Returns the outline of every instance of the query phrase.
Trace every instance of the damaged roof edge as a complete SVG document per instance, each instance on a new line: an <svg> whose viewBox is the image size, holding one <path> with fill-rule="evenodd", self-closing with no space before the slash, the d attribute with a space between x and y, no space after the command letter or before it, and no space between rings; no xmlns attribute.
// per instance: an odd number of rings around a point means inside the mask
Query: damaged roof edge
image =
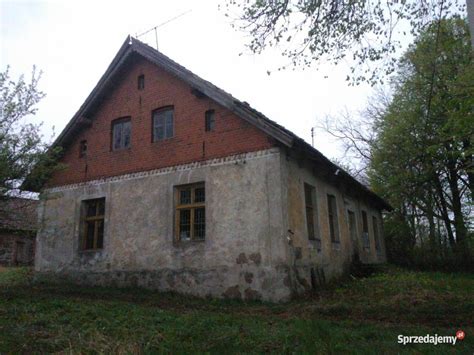
<svg viewBox="0 0 474 355"><path fill-rule="evenodd" d="M55 141L52 146L60 146L65 144L75 127L83 116L87 116L88 111L99 98L102 91L130 54L135 52L189 84L193 89L197 89L203 94L257 127L287 147L294 148L297 143L310 155L316 156L335 170L338 169L363 191L376 200L381 207L389 211L393 208L384 200L349 174L343 169L332 162L321 153L293 133L250 106L250 105L235 98L230 94L198 76L160 52L133 37L128 36L103 75L85 101Z"/></svg>

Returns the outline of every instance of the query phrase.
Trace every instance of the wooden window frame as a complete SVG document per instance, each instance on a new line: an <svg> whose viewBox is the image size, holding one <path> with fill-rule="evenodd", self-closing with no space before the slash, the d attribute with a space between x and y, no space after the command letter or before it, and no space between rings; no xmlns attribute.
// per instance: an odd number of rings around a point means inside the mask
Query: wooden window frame
<svg viewBox="0 0 474 355"><path fill-rule="evenodd" d="M315 243L317 251L321 251L321 241L319 227L319 218L317 202L317 197L316 188L310 184L304 183L303 187L304 191L305 214L306 216L306 226L308 238L309 241ZM308 191L311 197L311 201L308 201L307 196ZM312 226L313 235L311 235L311 228Z"/></svg>
<svg viewBox="0 0 474 355"><path fill-rule="evenodd" d="M327 194L328 221L330 234L330 238L332 243L336 244L340 244L339 228L337 200L336 196L332 194ZM332 211L331 205L331 201L335 202L334 203L334 211Z"/></svg>
<svg viewBox="0 0 474 355"><path fill-rule="evenodd" d="M79 158L83 158L87 156L88 143L87 140L82 140L80 141L79 150Z"/></svg>
<svg viewBox="0 0 474 355"><path fill-rule="evenodd" d="M98 251L103 249L105 229L105 217L106 201L105 196L101 198L96 198L82 201L82 205L83 209L82 214L82 229L80 248L81 252ZM104 214L99 214L99 205L100 204L96 203L96 212L94 216L87 216L88 206L89 202L90 203L99 201L102 200L104 205ZM87 242L88 224L90 223L94 223L94 227L93 248L87 248ZM99 222L102 222L104 230L102 237L102 247L97 247L99 236Z"/></svg>
<svg viewBox="0 0 474 355"><path fill-rule="evenodd" d="M367 211L363 210L361 210L362 228L362 238L363 248L366 249L370 249L370 245L369 228L368 224L369 224Z"/></svg>
<svg viewBox="0 0 474 355"><path fill-rule="evenodd" d="M211 132L215 130L215 111L214 109L210 109L205 112L205 132Z"/></svg>
<svg viewBox="0 0 474 355"><path fill-rule="evenodd" d="M381 252L381 248L379 236L378 224L378 220L376 216L372 216L372 226L374 235L374 239L376 251L380 253Z"/></svg>
<svg viewBox="0 0 474 355"><path fill-rule="evenodd" d="M152 143L159 142L174 138L175 134L175 113L174 106L166 106L158 108L152 111L151 118L151 139ZM166 130L166 120L164 123L164 137L162 138L156 138L155 133L155 115L167 111L172 111L173 116L172 117L172 126L171 124L172 130L172 135L168 137L169 136L166 136L167 131Z"/></svg>
<svg viewBox="0 0 474 355"><path fill-rule="evenodd" d="M114 151L118 151L127 149L131 149L132 133L131 117L129 116L125 117L124 117L116 119L112 121L111 138L111 150ZM129 142L128 146L124 146L124 142L123 144L124 139L123 130L122 130L120 147L116 148L114 140L115 136L114 132L116 127L119 125L127 123L128 121L130 124L130 135Z"/></svg>
<svg viewBox="0 0 474 355"><path fill-rule="evenodd" d="M146 75L142 74L137 77L137 89L141 91L142 90L144 90L145 86L145 76Z"/></svg>
<svg viewBox="0 0 474 355"><path fill-rule="evenodd" d="M176 242L200 242L205 241L206 237L206 221L204 221L204 238L196 238L195 233L195 211L203 207L206 212L206 193L205 184L202 182L199 183L189 184L177 186L175 188L175 238ZM189 240L181 240L181 226L180 221L181 215L180 210L190 210L190 236ZM181 191L191 189L191 203L181 204L180 201L180 195ZM195 191L200 188L204 188L204 201L200 202L195 202Z"/></svg>

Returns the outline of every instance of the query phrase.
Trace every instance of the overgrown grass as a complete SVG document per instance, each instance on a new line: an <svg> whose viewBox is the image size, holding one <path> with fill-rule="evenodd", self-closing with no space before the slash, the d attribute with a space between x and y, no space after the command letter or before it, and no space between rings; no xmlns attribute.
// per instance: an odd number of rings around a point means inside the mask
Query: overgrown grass
<svg viewBox="0 0 474 355"><path fill-rule="evenodd" d="M214 300L206 300L167 293L161 293L137 289L120 289L32 283L29 270L20 268L0 270L0 353L61 352L83 353L98 352L104 353L199 352L226 353L232 352L255 353L265 352L308 353L357 353L370 354L407 352L412 353L472 353L474 348L473 335L474 303L472 297L474 293L474 276L469 274L451 274L412 272L391 268L364 279L359 279L330 287L307 297L284 304ZM454 335L459 328L465 330L466 338L454 346L421 344L403 346L397 343L397 335Z"/></svg>

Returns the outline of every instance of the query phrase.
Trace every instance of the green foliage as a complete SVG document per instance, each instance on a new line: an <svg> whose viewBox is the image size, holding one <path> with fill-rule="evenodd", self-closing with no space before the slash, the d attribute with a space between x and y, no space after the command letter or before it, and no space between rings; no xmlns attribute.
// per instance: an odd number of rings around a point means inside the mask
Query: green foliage
<svg viewBox="0 0 474 355"><path fill-rule="evenodd" d="M38 87L40 76L33 67L31 82L26 82L22 74L16 82L11 80L8 66L5 71L0 73L0 198L4 198L13 194L18 194L22 192L22 184L26 177L30 175L30 181L33 185L38 184L43 179L49 177L56 167L55 163L59 153L58 149L48 149L48 145L43 142L40 132L41 125L28 123L27 118L36 114L37 110L37 105L45 95Z"/></svg>
<svg viewBox="0 0 474 355"><path fill-rule="evenodd" d="M44 353L57 352L80 353L149 353L162 352L185 353L260 353L264 352L325 354L332 353L369 354L392 353L427 353L466 352L474 346L472 322L474 282L473 275L409 272L391 267L368 278L354 280L319 291L314 296L282 304L204 299L137 289L119 289L32 282L29 273L23 269L0 270L0 353ZM397 334L414 335L428 334L453 335L459 329L463 329L467 335L465 340L454 345L437 345L417 344L402 346L397 343Z"/></svg>
<svg viewBox="0 0 474 355"><path fill-rule="evenodd" d="M472 193L474 182L473 148L474 126L474 66L467 23L459 17L434 23L421 34L401 59L397 75L393 82L394 95L391 102L382 116L374 122L377 138L372 146L372 157L369 173L372 187L392 204L396 209L388 224L389 243L394 248L390 252L397 262L411 254L406 252L416 247L431 252L434 258L443 257L451 247L466 261L470 260L472 227Z"/></svg>
<svg viewBox="0 0 474 355"><path fill-rule="evenodd" d="M240 29L250 34L251 40L248 46L253 53L260 53L268 47L277 47L285 57L289 59L292 65L309 66L318 61L325 59L336 64L342 61L352 61L352 74L346 79L356 83L367 81L372 84L382 81L383 75L392 73L397 65L393 55L401 47L400 40L406 37L407 32L416 37L428 23L435 19L445 18L453 14L464 13L464 2L439 0L433 1L408 0L404 1L390 0L386 1L372 0L361 1L341 0L321 0L303 1L299 0L267 1L258 0L246 1L227 0L228 15L234 8L239 12L238 19L235 23ZM367 64L371 62L375 64L372 68Z"/></svg>

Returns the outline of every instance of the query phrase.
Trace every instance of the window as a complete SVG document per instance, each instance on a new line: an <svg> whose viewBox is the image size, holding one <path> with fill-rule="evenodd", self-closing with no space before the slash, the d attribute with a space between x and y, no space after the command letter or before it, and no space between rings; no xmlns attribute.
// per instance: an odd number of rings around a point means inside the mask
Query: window
<svg viewBox="0 0 474 355"><path fill-rule="evenodd" d="M99 199L87 200L83 202L83 231L81 247L82 250L97 250L103 248L104 224L105 206L105 198L101 198Z"/></svg>
<svg viewBox="0 0 474 355"><path fill-rule="evenodd" d="M370 243L368 231L368 222L366 210L361 212L362 213L363 231L362 235L363 247L367 249L371 248L370 247Z"/></svg>
<svg viewBox="0 0 474 355"><path fill-rule="evenodd" d="M145 77L142 73L142 75L139 75L137 79L137 86L138 90L143 90L145 85Z"/></svg>
<svg viewBox="0 0 474 355"><path fill-rule="evenodd" d="M173 137L174 115L174 109L172 107L156 110L153 113L153 142Z"/></svg>
<svg viewBox="0 0 474 355"><path fill-rule="evenodd" d="M206 132L213 131L215 126L215 111L213 110L209 110L205 112L205 130Z"/></svg>
<svg viewBox="0 0 474 355"><path fill-rule="evenodd" d="M81 158L86 156L87 154L87 140L83 140L80 142L79 157Z"/></svg>
<svg viewBox="0 0 474 355"><path fill-rule="evenodd" d="M328 194L327 196L328 206L328 214L330 231L331 241L334 243L339 243L339 239L338 220L337 210L336 197L333 195Z"/></svg>
<svg viewBox="0 0 474 355"><path fill-rule="evenodd" d="M305 207L307 227L308 239L316 241L316 247L319 252L321 249L321 241L319 237L318 218L317 211L317 207L316 192L314 187L310 185L305 183L304 185L305 203Z"/></svg>
<svg viewBox="0 0 474 355"><path fill-rule="evenodd" d="M131 122L130 118L124 118L113 121L113 130L112 137L113 135L112 149L115 150L125 149L130 147L131 135Z"/></svg>
<svg viewBox="0 0 474 355"><path fill-rule="evenodd" d="M205 188L203 183L198 184L181 186L176 188L176 235L178 241L201 240L205 240Z"/></svg>
<svg viewBox="0 0 474 355"><path fill-rule="evenodd" d="M381 251L380 241L379 237L378 228L377 218L374 216L373 215L372 220L374 236L376 251L379 252Z"/></svg>

